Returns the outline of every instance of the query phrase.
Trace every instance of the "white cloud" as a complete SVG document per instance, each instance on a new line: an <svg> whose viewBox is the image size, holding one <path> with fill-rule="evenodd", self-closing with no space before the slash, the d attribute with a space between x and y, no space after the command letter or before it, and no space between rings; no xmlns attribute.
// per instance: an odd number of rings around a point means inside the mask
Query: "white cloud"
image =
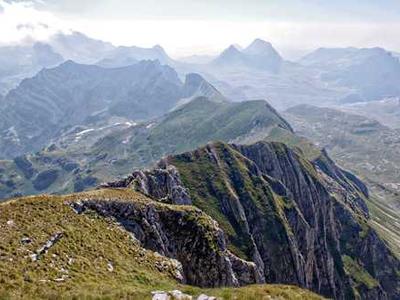
<svg viewBox="0 0 400 300"><path fill-rule="evenodd" d="M15 43L32 39L35 40L44 40L56 32L67 28L65 22L62 21L49 12L39 11L34 8L34 2L30 1L14 2L9 3L4 0L0 0L0 7L2 8L0 11L0 43L4 44Z"/></svg>
<svg viewBox="0 0 400 300"><path fill-rule="evenodd" d="M171 54L177 56L183 55L217 53L230 44L237 43L243 45L250 43L253 38L262 38L270 41L285 54L292 53L294 49L309 50L319 47L344 47L348 46L365 47L381 46L393 50L400 50L400 41L394 38L400 30L400 23L386 23L356 22L350 23L330 22L316 22L246 21L175 19L153 19L149 20L137 19L115 19L81 18L77 16L65 16L34 8L36 2L17 2L9 3L4 0L0 0L0 5L3 9L0 13L0 43L14 43L28 39L44 40L56 32L74 30L82 32L92 37L108 41L118 45L152 46L159 43Z"/></svg>

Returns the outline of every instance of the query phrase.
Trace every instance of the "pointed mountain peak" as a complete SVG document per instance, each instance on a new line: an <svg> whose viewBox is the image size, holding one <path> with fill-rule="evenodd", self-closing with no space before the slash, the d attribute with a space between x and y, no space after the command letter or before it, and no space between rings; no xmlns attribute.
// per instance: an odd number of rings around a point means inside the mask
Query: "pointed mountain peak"
<svg viewBox="0 0 400 300"><path fill-rule="evenodd" d="M208 98L214 102L222 102L226 101L225 97L211 84L205 80L202 76L196 73L188 73L186 77L184 85L184 98L189 98L193 99L194 98L203 96Z"/></svg>
<svg viewBox="0 0 400 300"><path fill-rule="evenodd" d="M253 55L257 55L270 56L272 55L276 57L280 57L279 53L275 50L271 43L260 39L255 39L243 52L247 54Z"/></svg>
<svg viewBox="0 0 400 300"><path fill-rule="evenodd" d="M271 43L261 39L258 38L254 40L248 47L249 48L256 48L265 47L272 48L272 44Z"/></svg>
<svg viewBox="0 0 400 300"><path fill-rule="evenodd" d="M152 48L157 51L164 52L165 52L164 48L160 45L156 44L158 45L154 45Z"/></svg>
<svg viewBox="0 0 400 300"><path fill-rule="evenodd" d="M243 53L239 50L233 45L231 45L222 52L213 62L214 64L219 65L244 64L245 58L243 57Z"/></svg>
<svg viewBox="0 0 400 300"><path fill-rule="evenodd" d="M223 53L232 52L240 52L240 50L236 47L238 46L232 45L231 45L223 51Z"/></svg>

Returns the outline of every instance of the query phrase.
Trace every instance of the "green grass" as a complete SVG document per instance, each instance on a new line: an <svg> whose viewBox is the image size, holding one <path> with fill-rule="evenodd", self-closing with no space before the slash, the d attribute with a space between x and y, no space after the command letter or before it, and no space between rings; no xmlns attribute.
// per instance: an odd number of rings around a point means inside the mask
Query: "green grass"
<svg viewBox="0 0 400 300"><path fill-rule="evenodd" d="M85 196L85 194L65 197L47 196L40 196L10 201L1 205L0 222L1 226L0 249L1 254L0 265L0 277L2 282L0 286L0 294L9 293L11 297L17 297L29 295L40 297L50 297L53 292L72 296L77 292L87 291L91 294L102 296L119 291L133 293L147 293L151 288L166 286L172 286L174 282L171 275L159 272L154 263L164 260L150 251L145 251L134 242L127 233L123 231L111 221L94 215L78 215L64 202ZM64 232L61 240L52 247L49 252L35 263L28 256L39 248L56 232ZM102 191L97 191L86 196L103 197L108 196ZM29 237L33 243L24 245L20 242L23 237ZM112 262L115 271L110 273L107 269L108 262ZM69 275L65 282L55 282L63 275ZM139 198L138 194L127 196L132 199ZM10 221L14 222L12 226L6 224Z"/></svg>
<svg viewBox="0 0 400 300"><path fill-rule="evenodd" d="M74 184L81 178L88 176L98 178L98 182L106 182L128 174L135 168L148 167L166 155L192 150L213 140L231 141L240 142L244 137L249 138L255 135L261 134L263 138L268 135L270 128L280 126L282 132L290 130L290 126L264 101L250 101L239 103L216 103L203 98L199 98L171 112L148 128L145 123L127 129L115 130L111 133L104 136L96 131L82 138L79 143L74 142L75 136L71 135L58 142L59 146L56 150L48 151L44 150L27 156L28 160L36 171L32 178L26 179L21 169L12 161L0 162L0 169L4 164L3 178L0 178L0 199L10 197L17 191L25 195L43 193L70 193L74 191ZM50 170L58 171L58 178L45 189L41 191L36 190L33 183L38 173ZM77 174L71 171L66 171L58 162L63 159L67 159L79 164ZM14 186L7 186L5 182L12 178Z"/></svg>
<svg viewBox="0 0 400 300"><path fill-rule="evenodd" d="M342 258L344 265L345 272L353 279L356 285L356 289L360 284L365 285L368 289L372 289L380 285L379 284L379 283L361 266L354 260L349 256L345 255Z"/></svg>
<svg viewBox="0 0 400 300"><path fill-rule="evenodd" d="M312 161L317 158L321 155L321 150L307 139L299 136L291 132L280 127L275 127L270 131L269 135L264 139L267 141L277 142L285 144L291 148L299 150L304 157L310 161Z"/></svg>
<svg viewBox="0 0 400 300"><path fill-rule="evenodd" d="M296 287L275 285L251 286L238 289L227 288L206 290L180 284L174 280L170 266L159 270L159 264L168 265L169 260L151 251L145 250L111 219L101 217L95 213L76 214L68 204L72 201L90 199L103 200L134 201L138 206L157 205L161 209L171 209L184 211L205 228L211 224L211 219L204 214L194 213L197 209L190 206L179 206L157 203L138 193L128 190L98 190L94 191L62 196L41 195L14 199L0 204L0 299L150 299L150 291L179 289L195 295L206 293L219 296L223 299L233 299L233 295L240 295L241 299L260 299L268 295L282 299L322 299L314 294ZM53 247L36 262L29 257L53 235L58 232L62 232L63 236ZM22 238L29 238L32 243L22 244ZM107 266L111 261L114 270L110 271ZM63 275L66 281L57 282Z"/></svg>
<svg viewBox="0 0 400 300"><path fill-rule="evenodd" d="M269 295L272 299L303 300L311 300L324 299L324 298L307 290L303 290L297 287L284 285L251 285L246 287L236 288L229 288L207 289L200 290L192 287L182 289L186 292L192 295L198 295L202 293L215 296L225 300L232 300L236 299L245 300L258 300L269 299L268 297Z"/></svg>
<svg viewBox="0 0 400 300"><path fill-rule="evenodd" d="M189 190L193 203L217 221L228 237L228 247L234 254L245 259L251 259L251 246L249 233L244 230L245 226L240 207L251 211L260 221L260 225L263 229L262 240L269 245L271 252L278 253L282 251L288 251L287 235L290 234L289 226L279 203L281 199L275 197L267 182L261 177L253 174L251 170L255 168L255 164L227 144L216 142L193 152L171 157L169 162L178 168L184 184Z"/></svg>

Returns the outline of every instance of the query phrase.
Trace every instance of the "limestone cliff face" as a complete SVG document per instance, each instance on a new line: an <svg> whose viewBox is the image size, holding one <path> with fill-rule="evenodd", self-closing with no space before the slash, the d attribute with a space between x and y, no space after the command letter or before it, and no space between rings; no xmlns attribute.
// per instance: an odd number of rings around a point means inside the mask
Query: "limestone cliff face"
<svg viewBox="0 0 400 300"><path fill-rule="evenodd" d="M360 180L335 165L324 152L315 162L306 161L300 153L292 150L283 144L261 142L250 146L238 146L219 143L211 143L200 149L165 159L153 170L134 174L125 180L111 185L121 187L130 186L156 199L172 203L191 204L200 208L218 222L227 237L227 248L239 258L237 270L244 267L243 260L254 262L256 275L246 275L246 283L251 278L268 282L295 284L336 299L399 299L399 262L368 224L369 214L363 199L368 196L368 191ZM233 284L227 281L219 281L223 284ZM232 267L237 264L231 259ZM180 193L172 193L178 189Z"/></svg>
<svg viewBox="0 0 400 300"><path fill-rule="evenodd" d="M237 257L228 250L224 234L216 222L200 210L191 206L166 205L149 200L145 202L124 201L117 198L104 200L92 199L85 199L71 204L77 212L81 213L87 210L92 210L106 217L112 217L126 230L132 233L135 239L139 241L141 246L147 249L155 251L164 256L175 259L180 263L182 270L177 270L177 277L184 283L205 287L230 286L236 286L253 283L261 283L265 280L260 277L253 262L248 262Z"/></svg>
<svg viewBox="0 0 400 300"><path fill-rule="evenodd" d="M102 187L112 187L116 188L121 187L129 187L159 201L169 203L181 205L191 205L192 203L187 189L183 186L177 169L173 166L167 166L164 161L160 161L158 168L151 170L144 170L134 171L131 175L120 181L103 184Z"/></svg>
<svg viewBox="0 0 400 300"><path fill-rule="evenodd" d="M366 282L357 282L359 289L358 293L365 299L395 298L399 297L398 291L395 286L399 287L399 280L396 273L399 269L399 263L390 252L374 231L368 225L369 214L363 198L368 196L368 192L364 184L353 175L341 169L329 158L325 152L312 164L304 160L296 153L281 144L259 143L255 145L235 147L245 156L256 163L261 172L278 180L287 188L300 212L299 216L287 215L287 219L294 234L300 255L306 267L304 271L298 270L305 280L302 284L325 295L332 295L336 298L347 298L355 296L353 290L349 291L349 284L353 287L355 274L349 274L342 256L349 256L355 259L365 271L378 281L370 285ZM305 223L299 221L298 216L304 219Z"/></svg>

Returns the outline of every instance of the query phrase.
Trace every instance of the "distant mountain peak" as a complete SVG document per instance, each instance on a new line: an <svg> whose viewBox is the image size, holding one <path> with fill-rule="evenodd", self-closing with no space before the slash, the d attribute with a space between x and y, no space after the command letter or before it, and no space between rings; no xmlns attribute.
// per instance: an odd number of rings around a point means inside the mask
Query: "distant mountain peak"
<svg viewBox="0 0 400 300"><path fill-rule="evenodd" d="M153 49L158 51L163 52L165 53L166 51L165 50L161 45L157 44L158 45L155 45L152 47Z"/></svg>
<svg viewBox="0 0 400 300"><path fill-rule="evenodd" d="M188 98L188 97L192 99L198 97L206 97L215 102L225 102L226 100L224 96L211 84L205 80L202 76L196 73L190 73L186 75L184 86L184 98ZM180 105L187 102L183 101Z"/></svg>
<svg viewBox="0 0 400 300"><path fill-rule="evenodd" d="M272 72L278 72L283 61L282 57L279 54L273 47L271 43L264 41L260 39L255 39L249 46L243 50L239 50L236 46L232 45L226 49L215 59L213 63L217 65L231 66L240 67L244 67L252 69L258 69L267 71Z"/></svg>
<svg viewBox="0 0 400 300"><path fill-rule="evenodd" d="M224 51L240 51L237 47L237 46L232 44L233 45L231 45Z"/></svg>
<svg viewBox="0 0 400 300"><path fill-rule="evenodd" d="M214 61L214 63L218 65L222 65L234 63L235 64L239 63L243 63L244 61L243 53L239 50L233 45L231 45L223 51Z"/></svg>
<svg viewBox="0 0 400 300"><path fill-rule="evenodd" d="M251 55L260 55L265 56L272 57L276 59L281 59L281 57L277 51L274 48L270 42L265 41L261 39L255 39L248 47L243 50L244 53Z"/></svg>
<svg viewBox="0 0 400 300"><path fill-rule="evenodd" d="M222 56L226 56L241 55L241 51L234 45L231 45L223 51L220 55L222 58Z"/></svg>
<svg viewBox="0 0 400 300"><path fill-rule="evenodd" d="M271 43L261 39L258 38L254 40L246 49L255 48L259 48L263 47L272 48L272 44Z"/></svg>

